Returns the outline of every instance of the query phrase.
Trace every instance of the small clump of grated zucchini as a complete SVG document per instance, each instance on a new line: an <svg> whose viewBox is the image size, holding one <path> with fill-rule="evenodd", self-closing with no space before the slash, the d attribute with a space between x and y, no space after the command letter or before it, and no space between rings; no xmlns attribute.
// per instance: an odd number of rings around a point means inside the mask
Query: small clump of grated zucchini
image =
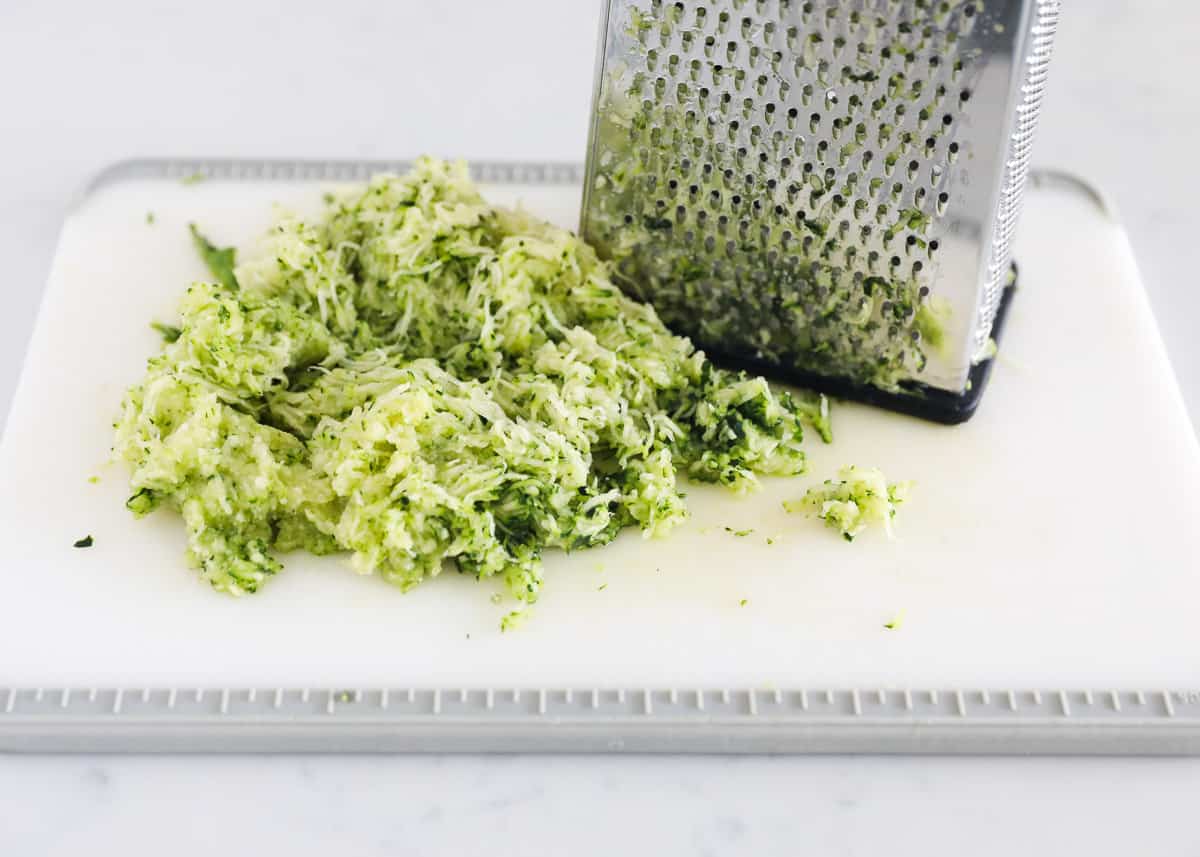
<svg viewBox="0 0 1200 857"><path fill-rule="evenodd" d="M279 554L292 550L351 553L353 567L407 588L448 569L503 580L516 599L531 604L542 585L541 556L548 549L575 550L603 545L628 526L661 537L687 517L679 476L747 491L765 474L790 475L804 471L803 424L829 438L827 401L774 392L762 378L717 368L685 338L670 333L653 309L621 293L591 249L570 232L484 202L462 165L423 158L407 176L379 176L363 187L327 198L319 220L281 219L242 262L192 228L193 238L214 278L193 284L184 295L177 324L156 326L165 341L140 382L127 393L117 425L115 452L132 467L130 509L141 516L162 505L180 513L187 530L189 560L215 588L234 594L253 592L281 568Z"/></svg>
<svg viewBox="0 0 1200 857"><path fill-rule="evenodd" d="M786 511L815 514L831 528L839 530L846 541L851 541L870 525L882 525L888 537L892 538L892 521L900 504L906 499L912 484L907 482L889 484L881 471L874 468L859 468L852 465L839 469L838 479L825 481L822 485L812 488L798 501L788 501L783 504Z"/></svg>

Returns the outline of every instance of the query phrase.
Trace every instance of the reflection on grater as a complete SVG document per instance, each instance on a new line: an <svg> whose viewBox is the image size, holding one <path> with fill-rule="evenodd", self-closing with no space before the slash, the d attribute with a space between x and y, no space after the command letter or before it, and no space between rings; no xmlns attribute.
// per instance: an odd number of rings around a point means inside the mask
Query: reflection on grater
<svg viewBox="0 0 1200 857"><path fill-rule="evenodd" d="M622 284L657 307L664 320L712 353L800 381L945 421L965 420L979 401L995 321L1010 282L1010 252L1061 0L711 0L673 3L656 0L607 0L604 10L583 212L584 235L612 260Z"/></svg>

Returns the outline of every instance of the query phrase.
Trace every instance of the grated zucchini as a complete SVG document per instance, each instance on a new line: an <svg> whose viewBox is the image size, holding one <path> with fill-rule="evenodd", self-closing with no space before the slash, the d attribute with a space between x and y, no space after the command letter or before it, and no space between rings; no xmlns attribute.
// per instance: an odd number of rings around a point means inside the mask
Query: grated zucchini
<svg viewBox="0 0 1200 857"><path fill-rule="evenodd" d="M889 484L881 471L874 468L858 468L852 465L840 469L836 480L827 480L821 485L810 489L801 500L784 502L784 509L789 512L801 511L816 515L830 527L839 530L847 541L851 541L869 525L882 524L888 537L892 537L892 521L900 504L906 499L911 487L909 482Z"/></svg>
<svg viewBox="0 0 1200 857"><path fill-rule="evenodd" d="M161 505L179 512L187 529L189 560L215 588L234 594L254 592L280 568L279 553L350 551L354 568L408 588L447 569L503 580L516 598L533 603L542 584L541 557L546 549L576 550L606 544L624 527L638 527L647 536L663 536L687 517L678 476L750 491L762 474L792 475L804 471L803 423L828 436L828 402L774 392L762 378L722 370L665 327L653 309L622 294L592 250L571 233L483 201L462 165L423 158L407 176L379 176L364 187L326 198L323 216L313 223L284 217L235 268L233 250L215 246L193 227L193 239L213 271L213 281L193 284L184 295L179 318L140 382L127 393L117 425L115 451L132 467L130 509L141 516Z"/></svg>

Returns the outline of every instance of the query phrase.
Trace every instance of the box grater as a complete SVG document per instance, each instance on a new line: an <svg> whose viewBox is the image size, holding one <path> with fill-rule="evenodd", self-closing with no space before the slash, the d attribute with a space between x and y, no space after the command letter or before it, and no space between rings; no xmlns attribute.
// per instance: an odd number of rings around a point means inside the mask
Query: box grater
<svg viewBox="0 0 1200 857"><path fill-rule="evenodd" d="M994 341L1016 278L1010 255L1061 0L704 0L700 2L606 0L603 11L582 220L584 234L613 265L622 286L655 305L663 319L712 354L779 377L945 422L960 422L972 415L982 394Z"/></svg>

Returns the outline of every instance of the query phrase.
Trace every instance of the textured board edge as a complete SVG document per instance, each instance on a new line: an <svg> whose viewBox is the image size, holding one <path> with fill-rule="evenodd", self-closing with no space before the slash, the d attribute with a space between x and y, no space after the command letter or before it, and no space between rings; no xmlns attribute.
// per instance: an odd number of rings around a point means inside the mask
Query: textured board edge
<svg viewBox="0 0 1200 857"><path fill-rule="evenodd" d="M377 174L407 172L415 162L411 159L387 160L335 160L204 158L137 158L119 161L101 169L86 182L76 196L76 206L93 194L111 185L138 180L164 180L184 183L210 181L272 182L305 181L337 183L365 181ZM572 162L470 161L469 166L470 176L478 183L509 184L583 184L584 165Z"/></svg>
<svg viewBox="0 0 1200 857"><path fill-rule="evenodd" d="M1200 755L1200 690L937 689L887 688L852 689L516 688L177 688L0 688L0 750L12 752L122 751L223 752L519 752L958 753L1015 754Z"/></svg>

